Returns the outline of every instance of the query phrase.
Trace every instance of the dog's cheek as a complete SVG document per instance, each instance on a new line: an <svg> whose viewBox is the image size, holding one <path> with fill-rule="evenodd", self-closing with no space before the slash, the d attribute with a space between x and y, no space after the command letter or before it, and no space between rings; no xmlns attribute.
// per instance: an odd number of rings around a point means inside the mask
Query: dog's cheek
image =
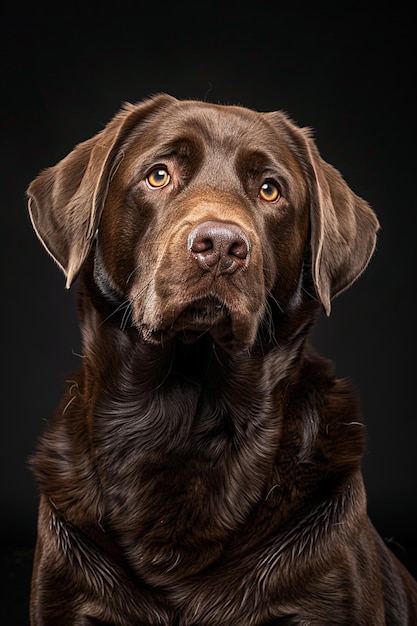
<svg viewBox="0 0 417 626"><path fill-rule="evenodd" d="M121 199L114 199L110 196L105 208L99 230L98 237L100 249L100 258L109 277L115 288L121 293L128 296L137 278L136 273L141 272L146 272L148 268L143 268L138 257L141 243L149 228L152 212L151 208L143 205L139 209L131 197L126 196ZM147 263L151 263L152 247L148 247Z"/></svg>
<svg viewBox="0 0 417 626"><path fill-rule="evenodd" d="M129 296L133 305L133 318L140 328L154 329L160 326L166 318L172 319L172 314L187 295L188 264L190 263L186 247L186 238L182 242L176 240L172 233L172 227L164 217L163 206L157 207L142 207L142 217L139 217L140 224L138 228L139 234L131 244L135 251L133 266L128 284Z"/></svg>
<svg viewBox="0 0 417 626"><path fill-rule="evenodd" d="M304 210L297 211L289 206L284 217L267 220L267 226L270 254L266 256L266 263L272 267L267 273L274 278L270 289L282 309L288 306L293 307L295 302L299 299L302 281L303 267L305 252L308 241L308 212Z"/></svg>

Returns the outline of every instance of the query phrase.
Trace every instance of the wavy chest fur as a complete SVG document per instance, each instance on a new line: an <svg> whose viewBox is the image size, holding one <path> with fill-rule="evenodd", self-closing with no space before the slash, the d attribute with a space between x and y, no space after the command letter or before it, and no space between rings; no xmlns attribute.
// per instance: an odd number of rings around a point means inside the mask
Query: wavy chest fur
<svg viewBox="0 0 417 626"><path fill-rule="evenodd" d="M215 560L230 540L247 521L256 503L265 497L273 471L281 428L280 398L266 392L263 368L249 378L245 372L247 364L245 359L235 359L234 364L222 364L209 347L197 347L177 346L167 366L168 370L159 381L154 379L150 370L144 375L141 356L122 365L119 378L101 392L96 405L92 434L92 444L103 493L106 525L121 540L131 566L148 569L153 582L159 582L174 570L178 577L183 566L188 575L202 569ZM157 369L164 372L159 363Z"/></svg>
<svg viewBox="0 0 417 626"><path fill-rule="evenodd" d="M100 542L110 540L111 552L115 547L131 570L149 584L166 585L207 569L226 552L239 554L241 544L249 552L272 532L279 531L279 525L300 505L299 494L308 497L324 467L317 456L320 427L332 438L329 425L320 424L314 381L305 380L295 396L285 397L291 382L294 363L300 367L300 346L294 346L290 352L280 349L261 357L242 355L227 359L215 353L210 342L189 346L178 345L151 354L137 344L128 344L124 334L124 343L117 337L103 337L100 361L84 357L82 373L72 384L44 439L35 463L38 477L54 506L69 522ZM355 436L352 441L352 460L356 463L362 449ZM348 441L345 432L331 442L340 441L347 450ZM276 531L269 526L272 515Z"/></svg>

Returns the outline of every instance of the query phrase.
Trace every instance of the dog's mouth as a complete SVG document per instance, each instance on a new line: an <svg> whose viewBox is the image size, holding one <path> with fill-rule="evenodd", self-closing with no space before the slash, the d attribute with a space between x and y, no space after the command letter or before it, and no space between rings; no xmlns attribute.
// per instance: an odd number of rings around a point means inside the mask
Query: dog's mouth
<svg viewBox="0 0 417 626"><path fill-rule="evenodd" d="M177 322L180 321L193 328L204 330L218 324L220 320L230 319L230 314L226 306L220 302L217 298L211 297L206 297L191 303L184 310L177 319Z"/></svg>
<svg viewBox="0 0 417 626"><path fill-rule="evenodd" d="M215 342L223 344L225 346L235 344L235 339L232 326L232 317L229 309L226 304L222 302L216 297L209 296L193 301L186 306L167 323L166 322L158 328L153 330L148 329L145 337L148 341L160 343L168 340L174 337L186 344L193 343L205 334L210 334Z"/></svg>
<svg viewBox="0 0 417 626"><path fill-rule="evenodd" d="M182 340L187 343L191 342L198 338L202 333L210 332L213 336L218 338L232 334L231 327L232 322L230 313L228 309L225 305L215 298L210 297L196 301L187 306L175 321L174 328L178 332L179 330Z"/></svg>

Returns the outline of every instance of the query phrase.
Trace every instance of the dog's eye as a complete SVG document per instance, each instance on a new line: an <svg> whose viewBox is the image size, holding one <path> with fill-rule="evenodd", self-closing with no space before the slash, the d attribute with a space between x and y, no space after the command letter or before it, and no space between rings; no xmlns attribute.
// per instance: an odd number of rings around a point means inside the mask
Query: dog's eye
<svg viewBox="0 0 417 626"><path fill-rule="evenodd" d="M263 200L271 203L276 202L280 197L280 191L278 187L274 182L270 181L265 181L262 185L259 190L259 197Z"/></svg>
<svg viewBox="0 0 417 626"><path fill-rule="evenodd" d="M169 184L171 178L169 172L165 168L159 167L149 173L146 178L146 182L149 188L153 189L162 188Z"/></svg>

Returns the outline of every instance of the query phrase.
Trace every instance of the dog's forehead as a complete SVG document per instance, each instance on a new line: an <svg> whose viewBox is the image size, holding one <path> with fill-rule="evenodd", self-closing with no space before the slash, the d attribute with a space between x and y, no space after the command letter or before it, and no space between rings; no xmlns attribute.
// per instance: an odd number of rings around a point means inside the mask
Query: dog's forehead
<svg viewBox="0 0 417 626"><path fill-rule="evenodd" d="M262 114L253 110L238 106L219 105L206 103L182 103L186 105L181 107L181 104L174 109L174 117L177 123L182 124L186 126L193 125L202 132L208 132L212 137L221 138L233 136L243 133L267 133L268 125L264 122Z"/></svg>
<svg viewBox="0 0 417 626"><path fill-rule="evenodd" d="M215 104L193 101L180 101L171 105L168 110L160 113L153 120L152 125L157 132L159 141L164 142L174 141L178 138L192 134L193 138L203 140L206 147L211 146L215 149L229 150L233 151L245 145L248 149L258 150L263 148L271 150L286 147L285 132L285 120L278 117L278 125L272 126L264 114L244 107Z"/></svg>

